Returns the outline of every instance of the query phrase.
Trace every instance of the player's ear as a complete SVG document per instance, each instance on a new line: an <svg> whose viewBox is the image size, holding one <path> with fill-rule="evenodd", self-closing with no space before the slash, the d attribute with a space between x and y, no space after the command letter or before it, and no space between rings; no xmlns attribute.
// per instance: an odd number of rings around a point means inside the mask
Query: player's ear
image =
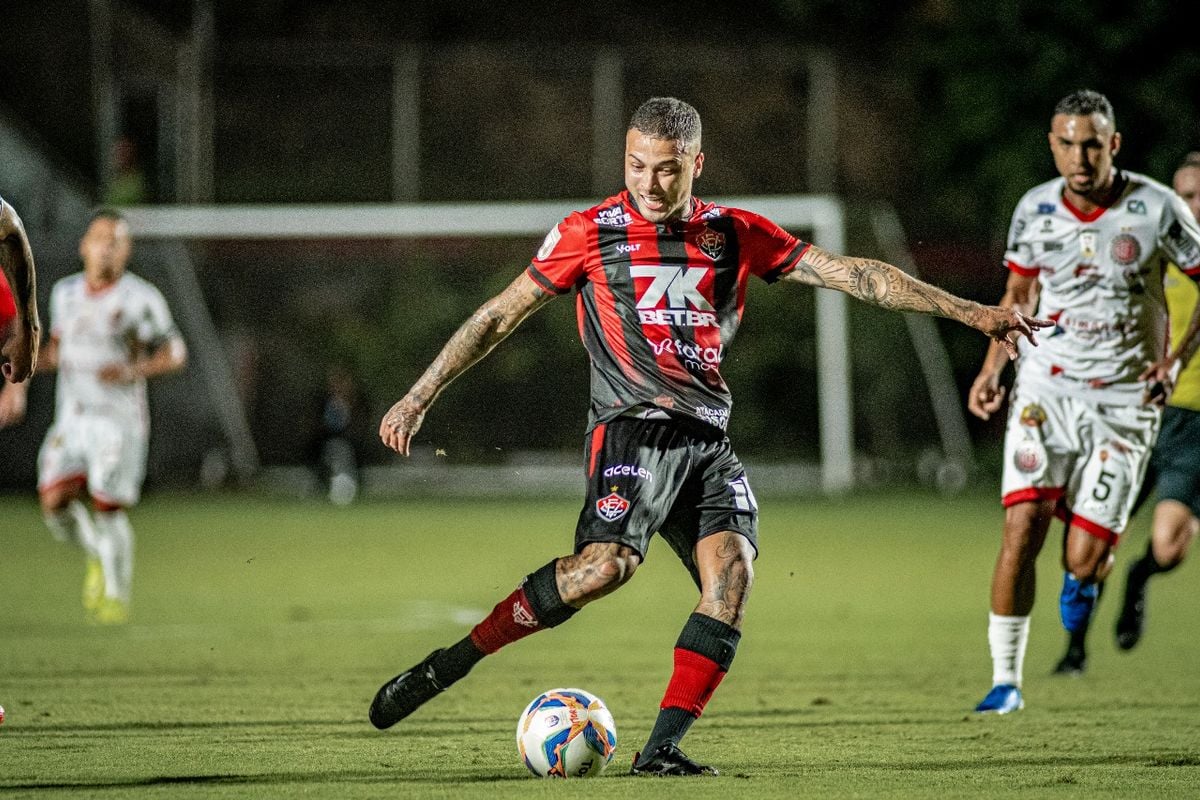
<svg viewBox="0 0 1200 800"><path fill-rule="evenodd" d="M704 160L704 152L698 152L695 158L693 177L699 177L702 171Z"/></svg>
<svg viewBox="0 0 1200 800"><path fill-rule="evenodd" d="M1119 152L1122 140L1120 132L1113 132L1110 142L1110 149L1111 155L1115 156Z"/></svg>

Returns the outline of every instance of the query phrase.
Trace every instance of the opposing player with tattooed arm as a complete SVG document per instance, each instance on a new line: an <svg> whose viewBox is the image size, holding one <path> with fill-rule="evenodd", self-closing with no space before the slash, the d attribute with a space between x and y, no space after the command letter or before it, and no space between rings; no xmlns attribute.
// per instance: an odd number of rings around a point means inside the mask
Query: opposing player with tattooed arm
<svg viewBox="0 0 1200 800"><path fill-rule="evenodd" d="M1017 340L1048 324L1011 309L979 306L912 278L893 266L867 259L838 256L796 239L762 216L694 199L691 186L704 167L699 114L690 105L672 98L652 98L636 110L626 134L625 191L584 212L571 214L551 231L529 267L505 291L482 306L453 337L415 385L383 418L380 434L386 446L406 455L424 416L442 390L554 296L575 291L580 334L591 363L591 406L585 444L587 495L576 529L574 552L535 570L461 641L434 653L380 687L368 716L379 729L395 724L463 676L483 657L524 636L566 621L585 605L615 590L632 578L656 532L666 540L691 573L701 597L676 641L673 670L651 735L631 766L633 774L700 775L717 772L685 756L677 746L722 680L736 653L757 550L757 506L743 467L725 434L732 400L719 370L739 323L748 276L834 289L886 308L945 316L977 328L1015 354Z"/></svg>

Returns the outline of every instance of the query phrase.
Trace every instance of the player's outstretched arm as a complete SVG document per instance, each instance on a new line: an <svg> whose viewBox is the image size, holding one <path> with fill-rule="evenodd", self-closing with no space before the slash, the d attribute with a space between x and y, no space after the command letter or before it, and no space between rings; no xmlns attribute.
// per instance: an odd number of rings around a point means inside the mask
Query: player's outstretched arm
<svg viewBox="0 0 1200 800"><path fill-rule="evenodd" d="M1011 357L1007 347L993 339L989 346L980 370L968 393L968 409L977 417L986 420L1001 408L1006 392L1000 381L1004 368ZM1038 299L1038 282L1035 278L1010 272L1005 293L1000 302L1000 307L1011 308L1024 315L1031 315L1035 310Z"/></svg>
<svg viewBox="0 0 1200 800"><path fill-rule="evenodd" d="M1012 359L1017 355L1016 341L1023 335L1036 345L1035 329L1052 325L1052 321L1035 319L1014 307L982 305L959 297L909 275L895 266L873 259L837 255L811 245L795 269L786 275L785 279L844 292L863 301L891 310L936 315L955 320L980 331L1002 346Z"/></svg>
<svg viewBox="0 0 1200 800"><path fill-rule="evenodd" d="M408 393L386 413L381 423L380 436L385 445L403 455L409 455L411 440L419 428L427 411L440 393L449 383L484 356L535 311L555 296L545 291L523 271L505 290L482 305L454 334L434 361Z"/></svg>
<svg viewBox="0 0 1200 800"><path fill-rule="evenodd" d="M36 273L32 251L21 220L13 207L0 199L0 264L13 294L17 311L16 322L7 340L3 342L2 354L6 360L2 368L4 378L11 382L21 382L31 376L37 367L40 338L40 323L36 303Z"/></svg>

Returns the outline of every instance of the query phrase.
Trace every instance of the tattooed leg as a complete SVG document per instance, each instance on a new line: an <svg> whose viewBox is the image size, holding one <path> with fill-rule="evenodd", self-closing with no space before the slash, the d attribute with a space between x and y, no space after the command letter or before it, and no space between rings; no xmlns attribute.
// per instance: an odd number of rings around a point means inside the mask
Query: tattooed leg
<svg viewBox="0 0 1200 800"><path fill-rule="evenodd" d="M736 629L741 627L745 605L753 580L753 548L745 537L737 533L727 531L705 537L696 545L696 560L701 579L702 593L696 612L718 620Z"/></svg>
<svg viewBox="0 0 1200 800"><path fill-rule="evenodd" d="M579 608L614 591L630 579L641 560L639 555L627 546L616 543L592 543L585 546L580 553L558 559L556 566L557 588L564 602L574 607Z"/></svg>

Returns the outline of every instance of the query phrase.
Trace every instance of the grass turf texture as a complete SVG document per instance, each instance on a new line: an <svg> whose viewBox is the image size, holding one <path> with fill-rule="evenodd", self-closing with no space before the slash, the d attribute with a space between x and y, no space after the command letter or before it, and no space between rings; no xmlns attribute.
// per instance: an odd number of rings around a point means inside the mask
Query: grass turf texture
<svg viewBox="0 0 1200 800"><path fill-rule="evenodd" d="M457 639L528 572L568 549L578 504L572 500L503 503L430 501L361 504L347 508L244 497L154 496L131 514L139 538L133 621L120 629L87 626L79 602L83 558L44 532L32 498L0 497L4 536L0 574L0 702L9 714L0 731L0 794L13 797L678 797L1083 797L1181 797L1200 793L1200 624L1194 611L1196 569L1191 563L1151 586L1150 632L1136 652L1118 653L1111 639L1125 564L1144 549L1148 513L1134 523L1093 632L1089 673L1078 679L1048 676L1065 642L1056 617L1058 526L1039 560L1041 581L1026 668L1026 711L1000 719L967 713L990 686L986 625L988 585L1002 514L992 496L950 499L917 493L818 501L766 500L761 519L762 550L743 640L733 670L685 742L687 753L722 770L722 778L686 781L627 777L628 763L649 732L670 668L671 647L696 598L688 577L663 542L656 542L632 583L555 630L530 637L480 664L468 678L389 732L377 732L366 722L366 706L379 684L433 649ZM615 714L619 737L617 757L599 781L564 783L533 779L518 760L513 738L517 715L538 691L576 685L601 695Z"/></svg>

